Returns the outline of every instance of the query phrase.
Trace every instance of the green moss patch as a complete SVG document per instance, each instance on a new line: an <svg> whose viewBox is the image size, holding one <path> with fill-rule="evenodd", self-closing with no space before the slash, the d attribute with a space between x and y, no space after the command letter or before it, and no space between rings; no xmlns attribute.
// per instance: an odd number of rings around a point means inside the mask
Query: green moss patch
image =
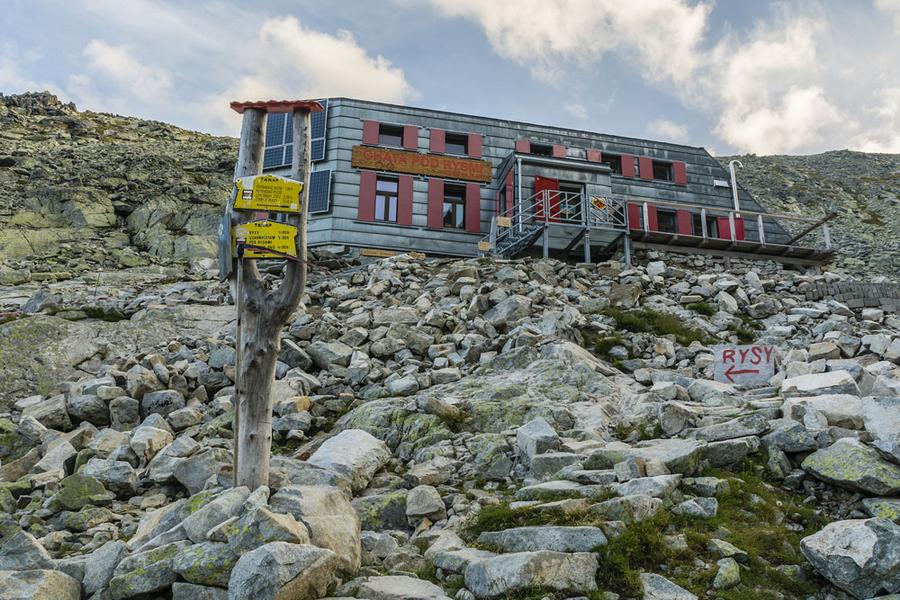
<svg viewBox="0 0 900 600"><path fill-rule="evenodd" d="M649 309L643 309L627 311L614 308L605 308L600 313L614 319L618 327L627 331L651 333L661 336L666 335L673 335L680 345L686 346L695 341L707 344L715 342L703 331L685 326L681 319L673 315L659 312Z"/></svg>

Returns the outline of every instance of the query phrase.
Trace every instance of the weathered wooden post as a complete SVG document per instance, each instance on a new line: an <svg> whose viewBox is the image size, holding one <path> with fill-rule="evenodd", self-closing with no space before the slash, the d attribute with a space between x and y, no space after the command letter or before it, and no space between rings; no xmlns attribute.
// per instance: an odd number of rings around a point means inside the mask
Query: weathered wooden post
<svg viewBox="0 0 900 600"><path fill-rule="evenodd" d="M289 253L254 244L235 235L237 260L236 272L238 283L235 296L238 310L238 328L236 337L234 447L234 485L255 489L268 483L272 436L272 401L271 394L282 329L298 306L304 291L307 273L306 224L308 201L308 187L304 185L300 194L299 210L287 211L289 224L294 227L293 247ZM235 179L261 174L267 110L293 110L293 150L291 176L295 181L307 181L310 168L310 144L309 131L310 111L319 111L323 109L317 102L232 103L232 108L244 114L238 160L235 171ZM270 252L287 259L284 278L277 289L267 289L254 260L246 256ZM234 226L244 220L235 213ZM250 191L251 202L257 190ZM274 229L276 224L267 223Z"/></svg>

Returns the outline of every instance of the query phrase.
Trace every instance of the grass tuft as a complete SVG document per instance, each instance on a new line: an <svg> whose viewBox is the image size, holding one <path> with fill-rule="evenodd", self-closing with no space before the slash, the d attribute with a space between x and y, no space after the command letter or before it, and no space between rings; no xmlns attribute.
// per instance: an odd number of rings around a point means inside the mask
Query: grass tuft
<svg viewBox="0 0 900 600"><path fill-rule="evenodd" d="M606 308L600 313L615 320L618 327L631 332L642 332L653 333L657 335L673 335L680 345L687 346L696 340L705 345L716 342L701 330L685 326L681 320L675 316L648 309L642 309L629 311L613 308Z"/></svg>

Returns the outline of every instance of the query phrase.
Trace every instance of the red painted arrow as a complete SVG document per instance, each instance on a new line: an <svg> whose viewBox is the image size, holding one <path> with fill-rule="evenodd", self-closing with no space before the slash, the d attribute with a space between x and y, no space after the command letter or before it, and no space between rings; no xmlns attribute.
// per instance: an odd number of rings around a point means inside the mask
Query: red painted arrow
<svg viewBox="0 0 900 600"><path fill-rule="evenodd" d="M723 374L728 378L730 382L735 383L731 375L737 375L755 373L759 373L759 369L748 369L736 370L734 365L731 365Z"/></svg>

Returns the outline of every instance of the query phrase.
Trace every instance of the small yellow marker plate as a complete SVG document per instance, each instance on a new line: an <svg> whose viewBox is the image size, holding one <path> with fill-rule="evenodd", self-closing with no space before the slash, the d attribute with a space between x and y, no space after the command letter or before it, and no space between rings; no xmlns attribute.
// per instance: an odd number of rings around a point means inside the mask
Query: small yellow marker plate
<svg viewBox="0 0 900 600"><path fill-rule="evenodd" d="M235 181L236 191L234 209L239 210L268 211L294 213L300 213L300 194L303 188L303 183L282 177L271 175L258 175L240 178Z"/></svg>
<svg viewBox="0 0 900 600"><path fill-rule="evenodd" d="M479 251L490 251L491 249L491 243L488 241L479 241L478 243L478 247Z"/></svg>
<svg viewBox="0 0 900 600"><path fill-rule="evenodd" d="M297 258L297 245L296 240L298 231L297 227L274 221L265 220L245 223L237 225L233 228L232 245L232 256L237 257L237 243L241 241L251 247L245 247L244 258L252 259L269 258L285 258L285 255Z"/></svg>
<svg viewBox="0 0 900 600"><path fill-rule="evenodd" d="M497 216L497 223L498 227L502 227L506 228L511 227L511 217Z"/></svg>

